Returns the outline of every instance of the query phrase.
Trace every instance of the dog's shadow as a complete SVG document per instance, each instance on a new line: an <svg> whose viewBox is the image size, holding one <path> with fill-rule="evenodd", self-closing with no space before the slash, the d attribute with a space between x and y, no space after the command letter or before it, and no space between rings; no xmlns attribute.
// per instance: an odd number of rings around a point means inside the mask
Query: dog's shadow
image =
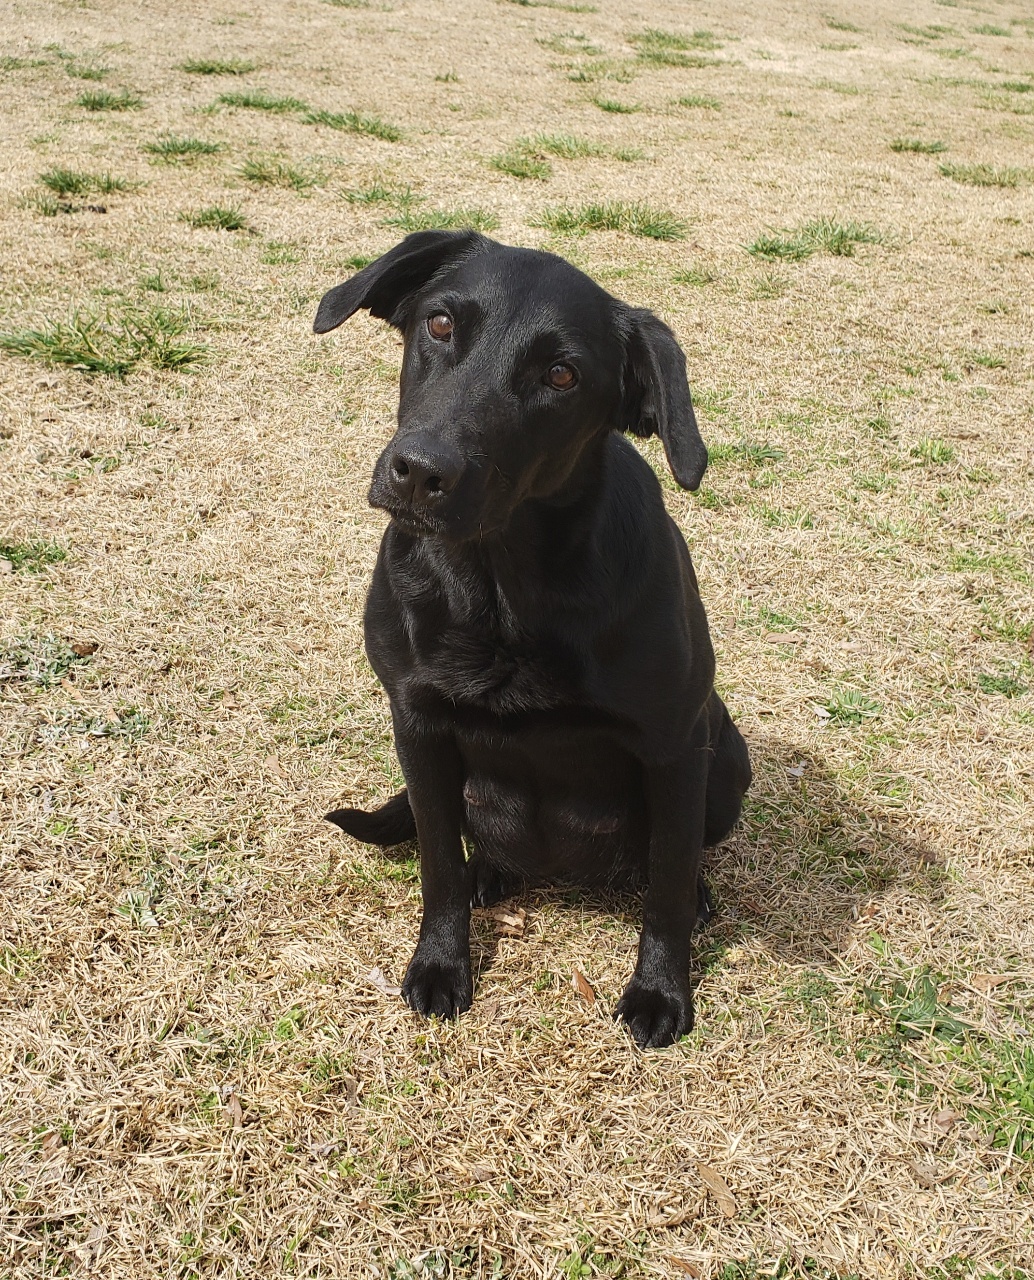
<svg viewBox="0 0 1034 1280"><path fill-rule="evenodd" d="M741 819L731 836L717 848L705 851L704 873L715 903L711 922L696 934L694 970L708 969L728 947L752 940L790 963L815 964L827 962L844 948L854 921L873 913L881 898L904 889L936 901L942 892L944 873L939 853L909 817L901 779L885 778L886 794L862 797L834 772L817 752L774 737L752 737L749 742L754 776ZM536 890L520 901L531 908L570 903L583 912L616 916L637 929L641 921L641 896L632 893L595 890ZM482 973L491 966L497 942L487 919L472 932L475 967Z"/></svg>

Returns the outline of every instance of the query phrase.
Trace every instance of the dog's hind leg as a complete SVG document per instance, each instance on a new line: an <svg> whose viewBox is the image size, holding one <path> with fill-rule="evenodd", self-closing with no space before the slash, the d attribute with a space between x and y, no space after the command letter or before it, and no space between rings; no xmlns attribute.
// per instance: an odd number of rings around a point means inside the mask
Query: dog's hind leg
<svg viewBox="0 0 1034 1280"><path fill-rule="evenodd" d="M744 739L732 721L727 709L716 694L712 693L712 705L709 709L711 722L711 750L706 793L706 809L704 845L708 847L718 844L728 836L740 816L743 796L750 784L752 775L748 750Z"/></svg>
<svg viewBox="0 0 1034 1280"><path fill-rule="evenodd" d="M381 807L371 812L350 808L340 809L326 814L325 818L359 841L384 847L388 847L417 839L416 826L409 800L408 791L404 789Z"/></svg>

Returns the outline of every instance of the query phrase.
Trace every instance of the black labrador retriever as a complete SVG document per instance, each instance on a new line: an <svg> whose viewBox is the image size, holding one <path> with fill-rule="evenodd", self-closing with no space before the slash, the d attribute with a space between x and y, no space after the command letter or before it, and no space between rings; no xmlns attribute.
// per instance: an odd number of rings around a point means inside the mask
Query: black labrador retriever
<svg viewBox="0 0 1034 1280"><path fill-rule="evenodd" d="M711 907L700 873L702 848L722 840L736 822L751 774L746 745L713 687L714 655L686 543L664 508L659 480L623 433L660 436L676 481L696 490L708 461L692 410L683 354L670 330L651 313L624 305L567 262L548 253L504 246L472 232L417 232L322 298L313 328L327 333L363 307L405 334L397 431L375 465L369 501L389 514L365 613L365 650L388 695L406 789L374 813L342 808L327 817L356 839L383 846L419 840L423 911L418 944L403 981L404 998L419 1014L451 1017L471 1006L470 913L530 886L556 883L611 887L646 884L637 966L616 1010L641 1046L667 1046L693 1026L689 938Z"/></svg>

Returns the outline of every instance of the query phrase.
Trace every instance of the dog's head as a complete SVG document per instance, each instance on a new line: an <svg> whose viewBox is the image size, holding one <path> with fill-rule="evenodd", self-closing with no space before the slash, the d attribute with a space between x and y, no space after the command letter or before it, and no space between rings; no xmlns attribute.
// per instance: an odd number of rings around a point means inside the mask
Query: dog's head
<svg viewBox="0 0 1034 1280"><path fill-rule="evenodd" d="M402 331L405 341L397 431L376 465L369 499L409 531L462 540L504 528L516 507L527 500L561 501L578 493L581 469L612 429L661 437L672 472L682 487L697 489L708 460L694 417L682 351L670 330L651 313L622 304L564 260L547 253L504 246L472 232L427 231L416 233L323 297L313 327L318 334L334 329L362 307Z"/></svg>

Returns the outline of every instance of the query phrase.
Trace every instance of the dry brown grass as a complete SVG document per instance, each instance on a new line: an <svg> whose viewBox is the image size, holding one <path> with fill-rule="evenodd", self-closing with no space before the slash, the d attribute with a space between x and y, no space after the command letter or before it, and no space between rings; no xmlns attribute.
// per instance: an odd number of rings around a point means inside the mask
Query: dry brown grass
<svg viewBox="0 0 1034 1280"><path fill-rule="evenodd" d="M1032 1266L1032 1159L1011 1134L1001 1069L1034 1028L1031 314L1034 188L961 187L938 174L938 157L891 152L894 137L943 138L951 162L1030 169L1032 31L1007 2L986 11L929 3L783 6L599 0L598 12L469 0L241 7L42 2L8 10L0 42L4 156L0 230L0 329L38 328L78 310L117 319L159 303L186 317L208 360L180 373L142 363L122 381L0 355L0 579L3 941L0 945L0 1275L131 1277L426 1276L989 1277ZM698 945L697 1030L672 1051L640 1054L608 1015L633 964L637 904L536 895L514 937L478 920L476 1009L454 1026L423 1025L366 976L376 967L397 984L415 937L419 906L412 864L380 859L319 822L326 808L386 795L398 783L385 702L361 654L360 612L382 522L363 500L371 464L391 428L399 347L385 328L361 318L323 342L308 333L320 292L398 237L384 222L408 185L435 210L485 209L509 242L555 246L631 302L656 308L681 335L715 462L699 498L669 490L670 506L691 542L717 642L721 685L752 746L758 774L742 829L712 860L720 916ZM663 244L613 232L552 241L532 224L544 207L639 200L689 222L687 241ZM773 264L744 252L757 237L829 217L877 227L883 243ZM549 181L519 182L487 161L536 133L567 133L600 144L600 155L553 161ZM112 173L140 186L105 198L106 214L27 200L54 166ZM404 130L398 143L307 122L304 112L207 108L228 89L294 99L316 114L376 116ZM943 1021L912 1035L865 988L900 1007L927 971L970 1030L953 1044ZM57 45L143 98L135 112L84 112ZM309 192L245 184L237 171L254 154L321 176ZM142 146L168 133L225 145L189 164L150 165ZM628 37L649 29L690 35L684 66L639 58ZM224 81L179 70L185 59L247 59L258 70ZM192 230L180 215L238 207L251 231ZM570 986L577 967L600 995L592 1008ZM385 201L349 202L342 193L381 184ZM721 110L686 111L686 96L704 96ZM642 108L603 113L594 97Z"/></svg>

